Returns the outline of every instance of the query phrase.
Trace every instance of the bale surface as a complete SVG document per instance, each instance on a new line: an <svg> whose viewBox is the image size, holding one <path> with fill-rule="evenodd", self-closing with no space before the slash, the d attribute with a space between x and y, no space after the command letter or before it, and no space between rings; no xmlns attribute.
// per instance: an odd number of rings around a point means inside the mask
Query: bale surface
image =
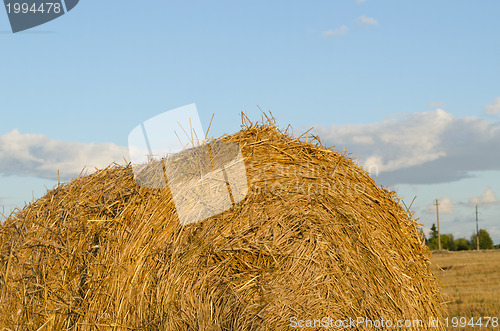
<svg viewBox="0 0 500 331"><path fill-rule="evenodd" d="M291 136L270 122L260 125L244 121L242 131L217 139L238 143L244 156L249 194L237 205L204 221L181 226L169 190L141 188L135 183L131 167L115 165L61 185L10 217L0 228L0 325L13 330L111 330L274 330L293 329L293 321L329 318L333 321L360 317L373 321L428 319L442 317L442 300L434 277L429 268L429 253L417 230L417 224L401 205L395 193L377 186L373 179L348 156ZM371 329L363 324L358 329Z"/></svg>

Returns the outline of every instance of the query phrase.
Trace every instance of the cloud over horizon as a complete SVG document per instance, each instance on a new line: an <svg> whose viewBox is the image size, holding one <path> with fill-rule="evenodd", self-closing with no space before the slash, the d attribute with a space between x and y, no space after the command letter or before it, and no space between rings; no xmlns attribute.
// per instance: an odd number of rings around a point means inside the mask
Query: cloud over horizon
<svg viewBox="0 0 500 331"><path fill-rule="evenodd" d="M326 145L335 145L336 150L346 148L358 158L360 164L377 176L377 182L385 185L408 184L434 184L451 182L470 177L477 171L500 170L500 154L498 150L500 143L500 124L477 117L457 117L439 108L435 110L410 114L405 117L393 118L367 124L350 124L326 126L317 126L314 131ZM89 170L105 167L113 162L122 162L124 158L128 158L128 148L110 143L89 144L54 140L42 134L23 134L16 129L0 137L0 174L9 175L31 176L56 180L59 169L61 179L65 180L78 175L85 166Z"/></svg>
<svg viewBox="0 0 500 331"><path fill-rule="evenodd" d="M500 143L500 124L476 117L455 117L451 114L439 108L432 111L414 113L402 118L395 118L368 124L334 125L328 127L318 126L314 130L327 145L334 145L339 149L345 147L359 158L361 164L371 171L378 173L377 181L385 185L406 184L424 184L443 183L455 181L472 176L471 172L489 170L500 170L500 154L498 150Z"/></svg>
<svg viewBox="0 0 500 331"><path fill-rule="evenodd" d="M91 171L96 167L101 168L105 167L114 162L119 162L123 161L124 157L128 157L128 151L126 147L118 146L112 143L87 144L85 143L54 140L42 134L24 134L15 129L12 131L0 136L0 174L9 175L31 176L50 179L57 179L57 171L59 170L61 180L65 180L77 176L85 168Z"/></svg>

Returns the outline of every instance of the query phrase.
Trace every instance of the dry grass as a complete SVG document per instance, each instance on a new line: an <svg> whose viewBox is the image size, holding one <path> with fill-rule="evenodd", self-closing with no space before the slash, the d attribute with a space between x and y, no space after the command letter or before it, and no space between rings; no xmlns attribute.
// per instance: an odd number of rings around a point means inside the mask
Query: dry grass
<svg viewBox="0 0 500 331"><path fill-rule="evenodd" d="M244 120L242 131L219 139L239 144L244 159L248 184L248 195L231 209L202 221L181 226L168 188L147 189L136 185L130 166L114 166L61 185L10 218L0 228L0 324L14 329L85 330L277 330L290 329L290 318L317 319L326 316L335 319L363 317L373 320L420 319L442 315L441 295L429 267L429 253L417 230L417 224L400 204L394 192L379 188L370 176L346 155L293 137L270 122L261 126Z"/></svg>
<svg viewBox="0 0 500 331"><path fill-rule="evenodd" d="M433 271L444 286L442 290L446 300L452 301L447 306L447 315L449 318L454 317L467 317L467 321L472 317L476 318L484 316L494 316L500 318L500 250L490 250L486 251L471 251L432 253L432 262L438 265L440 269L436 266L433 267ZM478 329L478 327L473 328L469 327L463 330L471 330Z"/></svg>

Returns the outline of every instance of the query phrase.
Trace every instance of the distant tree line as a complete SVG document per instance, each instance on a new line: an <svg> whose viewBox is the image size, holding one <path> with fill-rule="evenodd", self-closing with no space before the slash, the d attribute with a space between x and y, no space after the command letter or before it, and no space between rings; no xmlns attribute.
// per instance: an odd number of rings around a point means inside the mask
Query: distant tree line
<svg viewBox="0 0 500 331"><path fill-rule="evenodd" d="M468 241L466 238L462 238L454 239L453 234L441 234L441 249L446 250L452 251L473 250L477 249L477 238L475 232ZM438 232L437 228L435 224L433 224L430 230L429 234L429 238L427 238L424 232L420 228L420 232L427 246L432 250L437 250L439 246L438 237ZM486 249L500 248L500 245L493 245L493 242L488 232L484 229L480 229L478 233L479 239L479 249L483 250Z"/></svg>

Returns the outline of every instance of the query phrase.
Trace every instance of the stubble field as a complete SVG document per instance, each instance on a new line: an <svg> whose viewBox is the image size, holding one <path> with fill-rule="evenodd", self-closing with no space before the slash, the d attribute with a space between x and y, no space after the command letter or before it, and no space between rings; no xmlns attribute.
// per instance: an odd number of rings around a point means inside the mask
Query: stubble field
<svg viewBox="0 0 500 331"><path fill-rule="evenodd" d="M432 253L433 270L443 286L442 291L447 301L448 330L500 330L500 326L494 327L492 318L487 328L485 324L487 317L500 318L500 250L488 250L486 251L435 252ZM474 326L459 327L464 320L463 316L468 323L474 318ZM452 326L452 320L458 323L457 327ZM479 317L484 326L478 325Z"/></svg>

